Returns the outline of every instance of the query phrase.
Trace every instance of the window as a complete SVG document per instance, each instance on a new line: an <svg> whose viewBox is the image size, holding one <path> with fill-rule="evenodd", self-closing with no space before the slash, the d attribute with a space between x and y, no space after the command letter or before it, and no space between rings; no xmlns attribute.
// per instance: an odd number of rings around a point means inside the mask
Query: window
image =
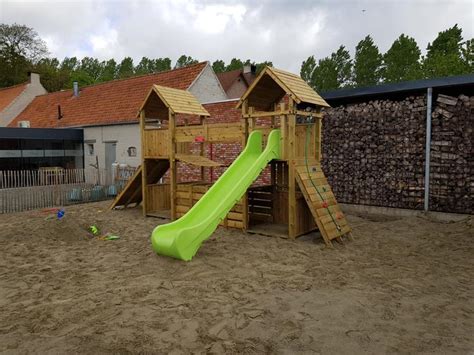
<svg viewBox="0 0 474 355"><path fill-rule="evenodd" d="M89 156L95 155L94 154L94 144L90 143L88 143L87 146L87 152Z"/></svg>
<svg viewBox="0 0 474 355"><path fill-rule="evenodd" d="M136 157L137 155L137 151L136 147L135 147L132 146L127 149L128 155L130 157Z"/></svg>

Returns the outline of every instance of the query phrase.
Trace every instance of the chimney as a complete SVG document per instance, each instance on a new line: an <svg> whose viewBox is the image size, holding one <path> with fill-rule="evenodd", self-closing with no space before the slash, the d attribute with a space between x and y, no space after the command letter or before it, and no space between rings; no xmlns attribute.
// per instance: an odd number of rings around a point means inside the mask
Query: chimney
<svg viewBox="0 0 474 355"><path fill-rule="evenodd" d="M252 66L248 64L247 64L243 66L243 74L250 73L251 73L252 68L251 68Z"/></svg>
<svg viewBox="0 0 474 355"><path fill-rule="evenodd" d="M32 72L30 72L28 73L29 77L29 83L35 85L39 85L40 83L40 74Z"/></svg>
<svg viewBox="0 0 474 355"><path fill-rule="evenodd" d="M74 81L73 84L73 96L75 97L79 97L79 86L77 81Z"/></svg>
<svg viewBox="0 0 474 355"><path fill-rule="evenodd" d="M252 74L256 74L257 66L254 64L253 64L249 67L251 67L251 72Z"/></svg>

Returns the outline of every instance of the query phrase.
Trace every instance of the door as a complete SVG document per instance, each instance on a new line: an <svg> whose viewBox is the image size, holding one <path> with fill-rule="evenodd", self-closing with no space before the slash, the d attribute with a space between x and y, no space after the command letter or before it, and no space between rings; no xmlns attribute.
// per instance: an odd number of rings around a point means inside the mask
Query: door
<svg viewBox="0 0 474 355"><path fill-rule="evenodd" d="M112 165L116 160L116 149L117 143L115 142L106 142L105 145L105 160L106 180L106 184L111 185L114 181Z"/></svg>

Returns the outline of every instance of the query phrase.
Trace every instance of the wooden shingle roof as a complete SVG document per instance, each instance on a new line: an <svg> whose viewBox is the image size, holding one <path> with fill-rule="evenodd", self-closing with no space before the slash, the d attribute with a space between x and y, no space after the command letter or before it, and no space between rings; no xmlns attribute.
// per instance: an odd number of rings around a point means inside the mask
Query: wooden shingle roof
<svg viewBox="0 0 474 355"><path fill-rule="evenodd" d="M188 91L171 88L157 85L153 85L153 91L159 96L161 100L173 113L178 114L178 113L205 116L210 116L210 115L199 102L193 94Z"/></svg>
<svg viewBox="0 0 474 355"><path fill-rule="evenodd" d="M329 107L326 101L303 80L302 78L295 74L271 67L266 67L260 74L244 94L240 100L237 107L240 107L245 99L249 99L249 106L265 109L270 107L274 103L280 100L286 95L292 98L297 104L306 103L324 107Z"/></svg>

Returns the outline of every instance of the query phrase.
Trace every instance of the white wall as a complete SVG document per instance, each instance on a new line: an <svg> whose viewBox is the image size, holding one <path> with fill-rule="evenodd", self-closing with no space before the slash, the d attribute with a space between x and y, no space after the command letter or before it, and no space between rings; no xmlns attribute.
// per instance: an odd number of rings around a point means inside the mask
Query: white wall
<svg viewBox="0 0 474 355"><path fill-rule="evenodd" d="M93 169L89 164L95 164L96 160L96 155L99 159L99 164L100 168L109 168L105 166L105 142L114 142L117 144L116 149L116 155L117 163L127 164L136 168L141 162L141 146L139 124L129 124L89 127L84 127L84 153L85 169ZM134 158L128 156L127 148L134 146L137 150L137 154ZM89 143L94 145L94 154L90 156L88 146Z"/></svg>
<svg viewBox="0 0 474 355"><path fill-rule="evenodd" d="M228 99L227 95L223 89L217 77L209 63L208 63L194 83L189 87L188 91L192 93L196 97L200 103L212 102L224 100Z"/></svg>

